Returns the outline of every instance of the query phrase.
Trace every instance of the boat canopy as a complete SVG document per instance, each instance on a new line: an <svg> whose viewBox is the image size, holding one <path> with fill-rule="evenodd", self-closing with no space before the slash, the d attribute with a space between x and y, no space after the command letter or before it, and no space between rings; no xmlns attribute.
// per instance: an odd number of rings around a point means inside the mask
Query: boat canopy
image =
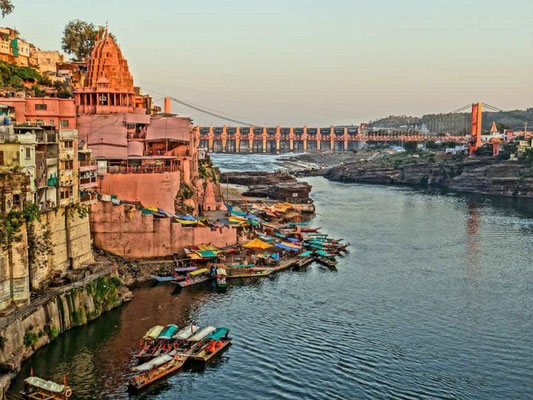
<svg viewBox="0 0 533 400"><path fill-rule="evenodd" d="M222 275L227 275L227 271L223 268L217 268L217 274Z"/></svg>
<svg viewBox="0 0 533 400"><path fill-rule="evenodd" d="M200 327L195 325L191 325L183 328L176 333L174 334L173 338L175 339L179 339L183 340L187 339L195 333L200 329Z"/></svg>
<svg viewBox="0 0 533 400"><path fill-rule="evenodd" d="M161 333L158 337L158 339L170 339L174 333L178 330L178 326L173 324L169 324L171 325L167 325L166 327Z"/></svg>
<svg viewBox="0 0 533 400"><path fill-rule="evenodd" d="M196 251L196 253L205 259L208 258L216 258L217 256L216 252L211 250L198 250L200 251Z"/></svg>
<svg viewBox="0 0 533 400"><path fill-rule="evenodd" d="M279 243L278 244L277 242L275 246L279 248L284 250L295 251L299 251L299 249Z"/></svg>
<svg viewBox="0 0 533 400"><path fill-rule="evenodd" d="M216 328L212 326L209 326L202 329L198 332L189 338L187 339L190 341L199 341L203 339L206 336L210 334L216 330Z"/></svg>
<svg viewBox="0 0 533 400"><path fill-rule="evenodd" d="M164 327L159 325L157 325L153 327L145 334L144 339L153 339L157 338L162 331L163 331Z"/></svg>
<svg viewBox="0 0 533 400"><path fill-rule="evenodd" d="M300 257L306 257L311 255L312 253L312 251L306 251L302 253L301 252Z"/></svg>
<svg viewBox="0 0 533 400"><path fill-rule="evenodd" d="M25 383L34 387L42 389L50 392L57 393L62 393L65 388L65 385L59 384L52 381L45 380L41 378L33 376L31 376L25 379Z"/></svg>
<svg viewBox="0 0 533 400"><path fill-rule="evenodd" d="M331 255L321 250L317 250L316 253L317 254L324 257L328 257Z"/></svg>
<svg viewBox="0 0 533 400"><path fill-rule="evenodd" d="M255 266L254 264L233 264L228 266L230 268L251 268Z"/></svg>
<svg viewBox="0 0 533 400"><path fill-rule="evenodd" d="M217 341L224 337L229 333L229 329L224 327L218 327L214 332L204 338L207 340L208 339Z"/></svg>
<svg viewBox="0 0 533 400"><path fill-rule="evenodd" d="M150 361L132 368L133 371L138 371L142 372L151 370L152 369L162 365L170 361L173 357L167 354L163 355L155 358Z"/></svg>
<svg viewBox="0 0 533 400"><path fill-rule="evenodd" d="M189 272L188 275L192 277L198 276L208 272L209 270L206 268L201 268L203 269L199 269Z"/></svg>
<svg viewBox="0 0 533 400"><path fill-rule="evenodd" d="M261 240L257 238L256 238L243 245L245 247L251 249L255 249L264 250L268 249L272 247L272 245Z"/></svg>

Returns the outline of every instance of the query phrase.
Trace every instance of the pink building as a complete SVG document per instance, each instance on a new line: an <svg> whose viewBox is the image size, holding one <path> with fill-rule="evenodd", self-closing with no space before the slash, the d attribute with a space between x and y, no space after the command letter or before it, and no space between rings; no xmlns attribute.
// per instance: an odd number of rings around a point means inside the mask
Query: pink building
<svg viewBox="0 0 533 400"><path fill-rule="evenodd" d="M1 99L1 103L15 109L15 118L17 122L31 121L32 122L40 122L44 125L54 126L58 129L76 129L76 109L74 99L68 99L44 97L11 98L6 97Z"/></svg>

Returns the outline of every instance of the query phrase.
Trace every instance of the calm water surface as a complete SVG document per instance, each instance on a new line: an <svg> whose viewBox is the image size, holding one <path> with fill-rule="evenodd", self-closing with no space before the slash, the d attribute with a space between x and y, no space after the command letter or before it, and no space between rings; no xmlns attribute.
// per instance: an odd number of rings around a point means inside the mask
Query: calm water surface
<svg viewBox="0 0 533 400"><path fill-rule="evenodd" d="M24 364L13 390L19 390L32 365L36 375L60 381L63 373L67 373L77 399L125 399L131 354L139 338L154 324L177 323L181 326L191 322L230 327L234 345L218 361L203 372L188 371L178 374L135 397L139 399L204 399L211 398L254 399L270 398L281 399L368 398L525 399L533 397L533 225L531 204L479 199L454 195L440 195L390 187L338 184L319 178L309 178L318 212L312 223L334 236L343 238L352 243L351 254L340 260L337 273L314 264L301 272L288 271L266 279L232 284L224 295L207 286L173 294L171 285L135 291L135 300L86 326L67 332ZM275 169L274 156L254 156L253 160L242 156L214 156L216 163L227 169Z"/></svg>

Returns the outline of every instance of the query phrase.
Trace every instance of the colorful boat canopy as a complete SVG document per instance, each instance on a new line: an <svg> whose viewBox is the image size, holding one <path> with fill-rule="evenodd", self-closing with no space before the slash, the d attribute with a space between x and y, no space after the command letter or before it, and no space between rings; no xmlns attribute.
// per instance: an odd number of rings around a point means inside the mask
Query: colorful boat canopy
<svg viewBox="0 0 533 400"><path fill-rule="evenodd" d="M200 327L195 325L191 325L183 328L181 330L174 334L173 338L175 339L179 339L183 340L187 339L195 333L200 329Z"/></svg>
<svg viewBox="0 0 533 400"><path fill-rule="evenodd" d="M311 255L312 253L312 251L306 251L302 253L301 252L300 257L306 257Z"/></svg>
<svg viewBox="0 0 533 400"><path fill-rule="evenodd" d="M321 250L317 250L316 253L317 254L324 257L328 257L331 255Z"/></svg>
<svg viewBox="0 0 533 400"><path fill-rule="evenodd" d="M158 337L158 339L170 339L173 335L178 329L178 326L177 326L173 324L169 324L171 325L167 325L166 327L161 333Z"/></svg>
<svg viewBox="0 0 533 400"><path fill-rule="evenodd" d="M147 339L153 339L157 338L162 331L163 331L164 327L159 325L157 325L153 327L145 334L144 338Z"/></svg>
<svg viewBox="0 0 533 400"><path fill-rule="evenodd" d="M205 339L209 339L217 341L224 337L229 333L229 329L224 327L218 327L214 332L209 335L205 337Z"/></svg>
<svg viewBox="0 0 533 400"><path fill-rule="evenodd" d="M193 271L197 269L197 267L193 266L189 267L187 267L175 268L175 271L179 273L180 272L188 272Z"/></svg>
<svg viewBox="0 0 533 400"><path fill-rule="evenodd" d="M167 354L157 357L146 363L136 366L131 369L134 371L138 371L142 372L151 370L152 369L162 365L170 361L173 357Z"/></svg>
<svg viewBox="0 0 533 400"><path fill-rule="evenodd" d="M202 329L198 332L189 338L187 339L190 341L199 341L216 330L216 328L212 326L209 326Z"/></svg>
<svg viewBox="0 0 533 400"><path fill-rule="evenodd" d="M276 245L275 246L281 249L291 251L299 251L299 249L297 248L291 247L293 246L288 246L284 244L280 243L276 243Z"/></svg>
<svg viewBox="0 0 533 400"><path fill-rule="evenodd" d="M209 270L206 268L201 268L203 269L199 269L189 272L188 275L193 277L207 273Z"/></svg>
<svg viewBox="0 0 533 400"><path fill-rule="evenodd" d="M52 381L48 381L38 377L31 376L27 378L26 377L25 382L31 386L55 393L62 393L66 385L58 384Z"/></svg>
<svg viewBox="0 0 533 400"><path fill-rule="evenodd" d="M268 249L272 247L272 245L261 240L257 238L256 238L243 245L245 247L251 249L255 249L264 250Z"/></svg>
<svg viewBox="0 0 533 400"><path fill-rule="evenodd" d="M211 250L200 250L195 252L200 255L203 258L216 258L217 256L216 252L215 252Z"/></svg>

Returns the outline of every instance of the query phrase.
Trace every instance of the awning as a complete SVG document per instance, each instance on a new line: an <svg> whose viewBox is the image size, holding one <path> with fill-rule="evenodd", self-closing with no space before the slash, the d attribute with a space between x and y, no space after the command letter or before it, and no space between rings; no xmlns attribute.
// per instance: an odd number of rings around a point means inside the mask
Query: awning
<svg viewBox="0 0 533 400"><path fill-rule="evenodd" d="M258 249L263 250L268 249L272 247L272 245L261 240L257 238L249 242L244 245L244 247L252 249Z"/></svg>
<svg viewBox="0 0 533 400"><path fill-rule="evenodd" d="M299 250L299 249L279 243L275 243L277 244L275 246L281 249L285 250L294 251L298 252Z"/></svg>
<svg viewBox="0 0 533 400"><path fill-rule="evenodd" d="M201 250L195 252L200 255L203 258L216 258L217 256L217 255L214 251L210 250Z"/></svg>

